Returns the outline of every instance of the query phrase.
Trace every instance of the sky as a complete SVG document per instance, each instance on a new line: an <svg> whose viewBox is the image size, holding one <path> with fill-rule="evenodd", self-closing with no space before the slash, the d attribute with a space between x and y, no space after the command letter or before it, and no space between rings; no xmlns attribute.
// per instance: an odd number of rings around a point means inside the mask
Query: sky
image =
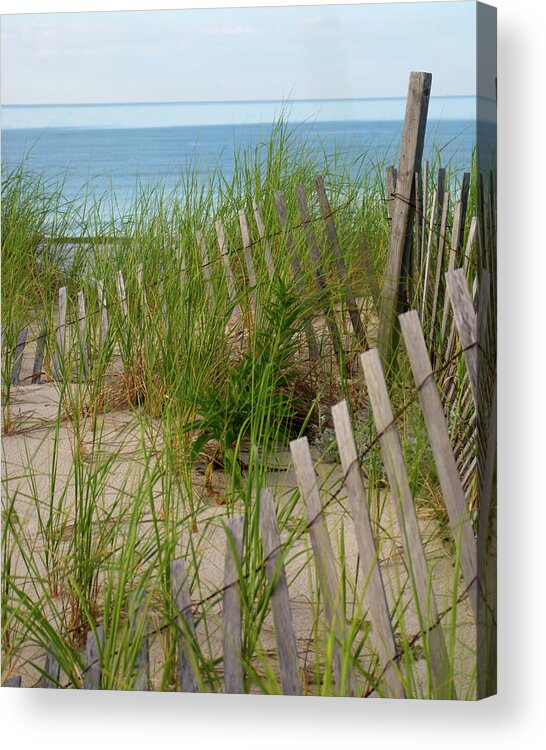
<svg viewBox="0 0 546 750"><path fill-rule="evenodd" d="M3 104L140 102L393 97L406 95L409 71L422 70L433 72L433 96L475 96L476 87L475 2L401 4L239 8L228 9L4 15L1 20L1 100Z"/></svg>

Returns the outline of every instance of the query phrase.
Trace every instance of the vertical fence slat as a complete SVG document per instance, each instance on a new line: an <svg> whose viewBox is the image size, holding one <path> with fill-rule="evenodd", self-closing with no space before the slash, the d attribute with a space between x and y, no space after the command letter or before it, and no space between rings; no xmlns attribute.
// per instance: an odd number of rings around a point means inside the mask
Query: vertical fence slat
<svg viewBox="0 0 546 750"><path fill-rule="evenodd" d="M424 272L424 276L422 284L422 297L421 301L422 305L421 310L421 316L424 321L425 317L425 313L427 309L428 287L430 271L432 243L434 232L436 216L436 209L438 197L438 192L435 190L432 204L429 228L428 241L426 247L426 251Z"/></svg>
<svg viewBox="0 0 546 750"><path fill-rule="evenodd" d="M246 215L244 209L241 209L238 215L243 243L245 262L250 286L253 291L255 298L256 292L257 278L254 266L252 254L252 244Z"/></svg>
<svg viewBox="0 0 546 750"><path fill-rule="evenodd" d="M101 659L100 655L102 650L104 634L103 626L98 626L95 631L91 630L87 633L86 646L86 662L84 678L84 689L89 690L100 690L102 686L101 669Z"/></svg>
<svg viewBox="0 0 546 750"><path fill-rule="evenodd" d="M405 693L393 661L396 655L396 648L382 576L368 508L366 495L359 466L356 445L353 433L347 402L343 401L332 407L332 414L344 476L344 480L350 504L361 563L363 580L367 583L365 597L367 601L376 639L380 652L380 659L388 688L389 697L405 698Z"/></svg>
<svg viewBox="0 0 546 750"><path fill-rule="evenodd" d="M323 298L323 304L324 308L323 312L328 329L338 365L341 369L343 360L343 350L339 330L333 314L333 308L328 294L328 290L316 237L311 222L311 218L303 185L298 184L296 191L296 196L301 218L304 225L304 232L311 259L313 273L317 287Z"/></svg>
<svg viewBox="0 0 546 750"><path fill-rule="evenodd" d="M54 360L54 377L61 381L64 369L65 345L66 312L67 310L67 292L66 287L61 287L58 292L59 302L59 323L56 336L56 352Z"/></svg>
<svg viewBox="0 0 546 750"><path fill-rule="evenodd" d="M98 299L100 312L101 324L101 340L104 345L105 340L106 342L108 327L108 316L106 299L103 281L101 280L97 280Z"/></svg>
<svg viewBox="0 0 546 750"><path fill-rule="evenodd" d="M347 270L343 256L336 227L326 189L322 178L318 176L315 180L315 185L319 201L322 216L324 221L338 276L343 288L343 293L352 326L358 345L363 348L367 348L367 341L364 328L353 290L352 290Z"/></svg>
<svg viewBox="0 0 546 750"><path fill-rule="evenodd" d="M33 369L31 379L31 384L41 384L41 379L43 363L45 352L45 348L47 336L47 324L41 331L37 339Z"/></svg>
<svg viewBox="0 0 546 750"><path fill-rule="evenodd" d="M237 516L229 519L226 524L226 544L224 578L223 609L222 616L224 672L224 685L225 693L234 694L244 694L244 684L242 658L242 619L241 596L239 577L239 569L242 560L244 536L244 516Z"/></svg>
<svg viewBox="0 0 546 750"><path fill-rule="evenodd" d="M420 616L421 627L428 635L431 672L435 695L439 698L456 697L450 678L449 658L442 628L438 620L439 615L433 590L430 586L430 573L427 564L413 498L405 466L401 444L394 422L394 416L387 389L380 357L376 349L372 349L361 356L363 370L388 479L408 562L409 571Z"/></svg>
<svg viewBox="0 0 546 750"><path fill-rule="evenodd" d="M434 378L430 361L417 312L411 311L400 316L401 327L418 392L433 455L450 521L451 529L455 544L460 546L461 567L468 590L470 601L475 615L477 610L476 545L464 494L451 444L440 397Z"/></svg>
<svg viewBox="0 0 546 750"><path fill-rule="evenodd" d="M26 343L28 332L28 326L25 326L19 333L15 350L14 360L13 362L10 379L11 379L11 384L16 385L19 383L23 354Z"/></svg>
<svg viewBox="0 0 546 750"><path fill-rule="evenodd" d="M394 195L396 190L396 181L397 171L394 166L388 166L386 169L387 197L387 207L389 218L392 219Z"/></svg>
<svg viewBox="0 0 546 750"><path fill-rule="evenodd" d="M188 577L185 561L181 558L171 561L171 582L174 602L178 612L178 621L180 629L179 640L179 677L181 692L199 692L196 670L192 656L192 644L195 640L195 628L193 612L190 599Z"/></svg>
<svg viewBox="0 0 546 750"><path fill-rule="evenodd" d="M206 293L210 304L214 304L215 297L212 282L211 269L205 235L201 229L196 232L196 237L198 246L202 272L205 282Z"/></svg>
<svg viewBox="0 0 546 750"><path fill-rule="evenodd" d="M303 437L290 443L291 452L298 484L305 506L311 543L324 602L327 623L330 631L334 633L335 641L333 648L333 662L335 682L339 694L352 695L352 679L351 668L343 675L342 653L341 648L346 636L346 631L341 596L341 587L335 564L333 551L316 476L313 466L307 438Z"/></svg>
<svg viewBox="0 0 546 750"><path fill-rule="evenodd" d="M461 268L446 273L446 285L448 294L451 301L455 323L458 331L460 346L464 351L464 355L475 405L478 406L478 342L477 319L469 289L467 284L465 270Z"/></svg>
<svg viewBox="0 0 546 750"><path fill-rule="evenodd" d="M294 632L286 575L281 553L282 548L278 528L273 495L270 489L266 488L261 491L260 500L260 532L263 546L267 579L272 588L271 601L279 660L281 683L284 695L302 695L302 688L298 664L298 658L296 640Z"/></svg>
<svg viewBox="0 0 546 750"><path fill-rule="evenodd" d="M263 243L264 257L269 278L272 282L275 276L275 266L270 246L267 237L265 224L258 204L254 199L253 204L253 209L255 221L258 229L258 234L260 239Z"/></svg>
<svg viewBox="0 0 546 750"><path fill-rule="evenodd" d="M116 275L116 285L118 297L119 304L122 306L123 316L126 322L128 318L128 303L124 279L122 271L118 271Z"/></svg>
<svg viewBox="0 0 546 750"><path fill-rule="evenodd" d="M434 338L434 332L438 307L441 280L444 262L444 250L446 242L446 236L449 207L449 193L445 192L443 200L440 224L438 248L436 263L436 270L433 294L431 317L430 324L429 341L432 348Z"/></svg>
<svg viewBox="0 0 546 750"><path fill-rule="evenodd" d="M288 254L289 254L294 281L300 294L303 295L304 291L304 285L303 274L300 262L295 253L294 242L292 235L287 225L287 210L285 201L280 191L277 191L273 194L281 228L285 232L285 236ZM309 357L311 361L317 360L319 356L319 348L315 333L311 319L307 317L304 324L305 331L308 344L309 353Z"/></svg>
<svg viewBox="0 0 546 750"><path fill-rule="evenodd" d="M421 162L432 79L431 74L423 72L412 72L410 77L400 153L400 162L397 174L395 198L393 202L392 223L385 278L382 294L379 330L379 343L381 353L385 360L390 362L394 343L394 333L401 283L401 277L404 255L411 233L414 216L414 175Z"/></svg>
<svg viewBox="0 0 546 750"><path fill-rule="evenodd" d="M78 326L81 354L82 358L83 372L84 377L87 378L89 374L89 358L87 338L86 311L84 293L81 289L77 294L77 304Z"/></svg>
<svg viewBox="0 0 546 750"><path fill-rule="evenodd" d="M453 218L453 223L451 237L451 244L447 270L450 271L456 267L456 260L459 254L461 240L462 226L462 215L463 207L460 200L455 207ZM446 295L444 299L441 328L441 342L444 342L448 319L449 309L449 303Z"/></svg>
<svg viewBox="0 0 546 750"><path fill-rule="evenodd" d="M59 688L61 668L56 658L52 652L52 645L49 643L46 653L44 667L44 673L41 678L39 687L51 689L55 689Z"/></svg>

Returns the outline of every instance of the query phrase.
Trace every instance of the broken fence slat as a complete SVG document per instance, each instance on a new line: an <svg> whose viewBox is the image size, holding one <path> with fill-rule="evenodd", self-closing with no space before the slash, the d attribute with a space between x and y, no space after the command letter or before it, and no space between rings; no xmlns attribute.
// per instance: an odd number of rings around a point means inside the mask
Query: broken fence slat
<svg viewBox="0 0 546 750"><path fill-rule="evenodd" d="M222 622L223 639L224 683L225 694L244 694L244 682L242 658L242 613L239 574L243 553L244 533L244 515L228 519L226 525L226 542Z"/></svg>
<svg viewBox="0 0 546 750"><path fill-rule="evenodd" d="M269 585L272 587L271 602L279 660L281 684L284 695L302 695L302 688L298 662L297 648L293 625L285 568L282 559L282 548L278 528L272 491L267 487L261 491L260 500L260 532L264 553L266 573Z"/></svg>

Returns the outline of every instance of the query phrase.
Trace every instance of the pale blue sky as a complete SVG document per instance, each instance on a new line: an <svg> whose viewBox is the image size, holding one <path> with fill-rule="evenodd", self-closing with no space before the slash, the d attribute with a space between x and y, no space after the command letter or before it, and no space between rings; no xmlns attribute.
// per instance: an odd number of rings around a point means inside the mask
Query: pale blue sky
<svg viewBox="0 0 546 750"><path fill-rule="evenodd" d="M20 15L2 16L2 104L129 102L344 98L405 96L410 70L425 70L433 72L433 96L474 95L476 91L475 50L475 2L432 3L161 11Z"/></svg>

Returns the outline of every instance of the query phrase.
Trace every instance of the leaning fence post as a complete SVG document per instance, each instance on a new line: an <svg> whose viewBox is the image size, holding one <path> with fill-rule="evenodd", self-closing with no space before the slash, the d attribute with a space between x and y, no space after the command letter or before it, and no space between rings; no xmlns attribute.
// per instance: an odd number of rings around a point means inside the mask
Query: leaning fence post
<svg viewBox="0 0 546 750"><path fill-rule="evenodd" d="M225 693L234 694L244 694L244 686L242 656L242 622L241 595L239 579L239 573L243 552L244 530L244 516L229 518L226 524L226 544L224 578L223 609L222 618L224 671L224 683Z"/></svg>
<svg viewBox="0 0 546 750"><path fill-rule="evenodd" d="M414 173L419 170L422 157L432 78L431 73L419 72L412 72L410 77L404 125L402 136L400 163L397 175L396 192L393 204L391 235L387 259L387 268L382 293L379 330L379 341L380 351L384 361L390 363L394 349L394 335L402 281L401 277L405 252L411 239L415 211L414 202ZM411 270L405 267L404 271L409 274Z"/></svg>
<svg viewBox="0 0 546 750"><path fill-rule="evenodd" d="M296 640L293 627L288 588L284 564L282 560L282 551L272 491L268 488L261 490L260 501L260 533L263 545L266 573L268 582L271 587L271 604L279 659L281 684L284 695L302 695L302 688L298 664L298 658Z"/></svg>
<svg viewBox="0 0 546 750"><path fill-rule="evenodd" d="M341 646L346 640L346 630L341 598L342 591L335 564L333 551L316 476L313 466L307 437L303 437L289 443L298 484L305 506L309 532L319 580L325 606L326 619L330 631L334 633L333 662L335 682L339 694L352 695L352 672L350 664L344 674Z"/></svg>

